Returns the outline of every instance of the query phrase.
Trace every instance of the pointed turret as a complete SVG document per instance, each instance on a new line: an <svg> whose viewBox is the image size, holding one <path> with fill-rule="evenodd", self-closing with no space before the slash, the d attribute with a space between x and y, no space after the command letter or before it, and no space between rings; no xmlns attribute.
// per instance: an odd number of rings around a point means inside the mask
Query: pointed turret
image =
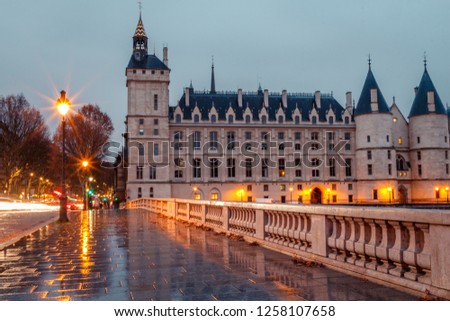
<svg viewBox="0 0 450 321"><path fill-rule="evenodd" d="M355 116L372 113L374 112L381 113L390 113L389 108L381 92L371 69L371 64L369 61L369 68L363 88L358 102L356 108L355 112Z"/></svg>
<svg viewBox="0 0 450 321"><path fill-rule="evenodd" d="M424 72L421 79L419 86L416 90L416 94L411 109L409 116L410 117L421 115L426 115L431 113L442 114L447 114L446 110L427 71L426 61L424 67Z"/></svg>
<svg viewBox="0 0 450 321"><path fill-rule="evenodd" d="M133 37L133 52L135 59L139 61L141 60L147 55L148 51L148 45L147 47L148 40L141 17L140 13L138 24L136 28L136 30Z"/></svg>
<svg viewBox="0 0 450 321"><path fill-rule="evenodd" d="M212 62L211 79L211 85L210 94L216 94L215 83L214 66L214 61Z"/></svg>

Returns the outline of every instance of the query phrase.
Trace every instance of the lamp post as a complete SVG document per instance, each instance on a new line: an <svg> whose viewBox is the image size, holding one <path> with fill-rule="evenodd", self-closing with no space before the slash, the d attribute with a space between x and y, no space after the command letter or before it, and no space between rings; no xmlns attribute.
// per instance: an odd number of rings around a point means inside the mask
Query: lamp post
<svg viewBox="0 0 450 321"><path fill-rule="evenodd" d="M56 102L58 110L62 117L62 176L61 185L60 208L60 213L59 222L68 222L67 211L67 199L65 183L65 174L66 176L65 169L66 163L65 140L65 115L69 110L70 106L70 102L66 97L66 93L64 90L60 92L61 96Z"/></svg>
<svg viewBox="0 0 450 321"><path fill-rule="evenodd" d="M440 193L440 188L438 187L435 188L436 194L435 192L436 199L436 203L440 202L439 201Z"/></svg>
<svg viewBox="0 0 450 321"><path fill-rule="evenodd" d="M331 192L330 188L327 188L327 201L329 205L330 203L330 192Z"/></svg>
<svg viewBox="0 0 450 321"><path fill-rule="evenodd" d="M90 176L88 180L89 182L88 189L87 194L88 192L87 202L89 202L89 199L92 194L90 190L91 190L91 185L93 180L94 180L92 176L91 177ZM89 207L87 204L87 209L89 209ZM92 205L94 204L91 204L91 208L92 210Z"/></svg>
<svg viewBox="0 0 450 321"><path fill-rule="evenodd" d="M90 163L86 160L82 161L82 164L84 172L83 179L84 185L83 202L83 210L87 210L88 207L87 202L87 194L88 192L86 174L86 170L89 164Z"/></svg>
<svg viewBox="0 0 450 321"><path fill-rule="evenodd" d="M393 202L392 201L392 189L393 188L389 187L388 187L387 191L388 189L389 199L389 203Z"/></svg>
<svg viewBox="0 0 450 321"><path fill-rule="evenodd" d="M447 187L445 188L446 192L447 204L449 201L449 187Z"/></svg>
<svg viewBox="0 0 450 321"><path fill-rule="evenodd" d="M31 174L30 172L30 176L28 180L26 195L27 194L26 196L29 201L30 197L30 192L32 181L32 179L34 175L33 171Z"/></svg>
<svg viewBox="0 0 450 321"><path fill-rule="evenodd" d="M290 203L292 203L292 199L293 187L291 187L289 188L290 194Z"/></svg>

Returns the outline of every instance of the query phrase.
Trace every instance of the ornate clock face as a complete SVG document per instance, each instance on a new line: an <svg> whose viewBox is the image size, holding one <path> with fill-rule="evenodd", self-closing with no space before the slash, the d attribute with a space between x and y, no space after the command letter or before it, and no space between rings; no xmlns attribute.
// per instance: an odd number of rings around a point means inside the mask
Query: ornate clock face
<svg viewBox="0 0 450 321"><path fill-rule="evenodd" d="M134 54L134 58L139 61L141 60L141 53L139 51L135 51Z"/></svg>

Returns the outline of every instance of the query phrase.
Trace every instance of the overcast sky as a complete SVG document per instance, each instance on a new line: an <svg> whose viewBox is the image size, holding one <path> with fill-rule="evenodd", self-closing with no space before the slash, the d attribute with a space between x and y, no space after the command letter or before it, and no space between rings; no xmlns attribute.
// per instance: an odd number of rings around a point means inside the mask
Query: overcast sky
<svg viewBox="0 0 450 321"><path fill-rule="evenodd" d="M149 46L162 60L162 46L167 43L169 50L169 65L171 69L170 104L175 106L191 79L196 90L209 89L212 55L215 62L216 89L254 91L260 82L263 88L276 93L286 89L290 92L332 92L338 101L344 106L346 91L353 91L353 97L357 102L366 75L368 53L372 58L372 69L385 98L390 105L393 96L406 117L414 99L413 88L418 85L423 72L423 58L425 50L428 58L428 70L444 104L450 101L450 0L344 0L340 1L310 0L229 0L225 1L201 0L170 0L160 1L142 0L142 17L149 41ZM114 139L120 139L127 108L127 92L125 84L125 70L132 52L132 38L139 18L139 8L137 0L0 0L0 41L1 45L0 74L0 96L23 93L30 103L42 111L52 131L60 118L52 114L54 107L51 100L58 98L60 89L66 90L76 108L87 103L97 104L112 117L115 128Z"/></svg>

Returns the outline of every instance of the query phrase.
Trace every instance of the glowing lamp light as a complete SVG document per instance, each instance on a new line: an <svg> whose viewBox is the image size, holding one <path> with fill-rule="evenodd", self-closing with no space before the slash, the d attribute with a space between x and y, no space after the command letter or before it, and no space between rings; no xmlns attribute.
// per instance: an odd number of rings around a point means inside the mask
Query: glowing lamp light
<svg viewBox="0 0 450 321"><path fill-rule="evenodd" d="M69 101L66 97L66 93L65 91L61 91L60 94L61 94L60 99L59 97L56 103L57 107L57 108L59 112L62 116L65 116L69 110L70 106L70 102Z"/></svg>
<svg viewBox="0 0 450 321"><path fill-rule="evenodd" d="M85 160L82 162L82 165L85 169L89 164L89 162Z"/></svg>

